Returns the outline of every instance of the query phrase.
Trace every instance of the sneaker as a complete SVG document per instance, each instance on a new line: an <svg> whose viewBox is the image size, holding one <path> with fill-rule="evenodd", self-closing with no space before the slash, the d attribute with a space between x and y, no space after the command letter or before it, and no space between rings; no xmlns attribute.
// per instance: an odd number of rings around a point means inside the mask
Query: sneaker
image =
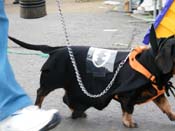
<svg viewBox="0 0 175 131"><path fill-rule="evenodd" d="M46 111L46 110L39 109L37 106L29 106L27 107L22 109L14 113L6 119L1 122L0 123L0 131L47 131L53 128L60 123L61 119L61 118L57 110L54 109Z"/></svg>

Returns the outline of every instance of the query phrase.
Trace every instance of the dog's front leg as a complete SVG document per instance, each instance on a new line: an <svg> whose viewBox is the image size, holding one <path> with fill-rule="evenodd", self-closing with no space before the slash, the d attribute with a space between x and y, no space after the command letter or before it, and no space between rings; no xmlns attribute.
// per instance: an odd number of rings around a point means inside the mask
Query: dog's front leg
<svg viewBox="0 0 175 131"><path fill-rule="evenodd" d="M132 105L127 105L121 104L122 108L122 113L123 111L122 117L122 121L124 125L125 126L129 128L137 128L137 126L138 128L137 123L135 123L132 117L133 109L134 111L134 106Z"/></svg>
<svg viewBox="0 0 175 131"><path fill-rule="evenodd" d="M162 95L160 96L154 100L154 102L162 111L164 113L168 116L171 121L174 121L175 119L175 113L172 111L171 106L168 101L166 97L164 96L166 95Z"/></svg>
<svg viewBox="0 0 175 131"><path fill-rule="evenodd" d="M122 98L117 95L116 96L115 94L114 99L120 102L121 104L122 111L123 115L122 113L122 119L123 125L129 128L137 128L137 126L138 128L137 123L135 123L132 117L132 114L134 110L134 105L128 104L129 103L128 100Z"/></svg>
<svg viewBox="0 0 175 131"><path fill-rule="evenodd" d="M125 126L129 128L137 128L137 126L138 128L137 123L134 122L132 116L133 115L128 113L124 111L123 112L122 121L124 125Z"/></svg>

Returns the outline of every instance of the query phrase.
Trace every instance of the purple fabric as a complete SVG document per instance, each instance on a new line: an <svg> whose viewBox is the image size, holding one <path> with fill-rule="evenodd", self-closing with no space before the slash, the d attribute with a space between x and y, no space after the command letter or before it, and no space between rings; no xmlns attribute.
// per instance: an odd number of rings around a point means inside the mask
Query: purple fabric
<svg viewBox="0 0 175 131"><path fill-rule="evenodd" d="M155 22L154 23L154 28L156 29L160 23L163 18L170 7L174 0L167 0L165 5L161 12L159 14L156 18ZM149 29L144 37L143 42L144 44L148 45L149 43L149 39L150 29Z"/></svg>

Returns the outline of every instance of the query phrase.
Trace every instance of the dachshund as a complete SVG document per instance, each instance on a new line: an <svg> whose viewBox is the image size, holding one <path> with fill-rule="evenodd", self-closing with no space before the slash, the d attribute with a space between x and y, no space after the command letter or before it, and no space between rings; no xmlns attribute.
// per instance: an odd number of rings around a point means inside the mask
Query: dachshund
<svg viewBox="0 0 175 131"><path fill-rule="evenodd" d="M165 95L168 91L170 89L169 82L175 72L175 39L173 36L166 38L161 38L157 39L155 31L152 25L150 32L150 46L144 48L140 47L136 48L131 51L117 51L115 59L113 60L113 71L108 71L112 68L108 69L104 67L98 67L101 68L97 71L95 70L99 68L92 67L93 60L90 59L91 55L88 54L91 47L87 46L70 46L73 52L73 55L75 59L75 64L72 64L72 61L70 55L66 46L58 47L52 47L45 45L34 45L26 43L9 36L9 39L21 46L28 49L40 51L49 54L48 58L44 64L41 69L40 83L40 87L37 91L36 105L41 106L44 99L48 94L56 89L62 88L66 91L63 97L63 102L71 109L72 113L71 117L74 119L83 117L87 117L85 112L88 108L93 107L99 110L101 110L108 106L108 105L112 99L120 102L122 111L123 112L122 119L124 126L131 128L135 128L139 126L135 123L132 117L135 105L145 103L149 101L153 101L160 109L164 113L166 114L171 121L175 121L175 114L172 110L170 105ZM99 56L102 59L94 58L102 62L104 56L103 55ZM77 74L80 78L78 80ZM114 52L116 50L111 50ZM75 69L77 66L77 70ZM98 97L91 97L96 96Z"/></svg>

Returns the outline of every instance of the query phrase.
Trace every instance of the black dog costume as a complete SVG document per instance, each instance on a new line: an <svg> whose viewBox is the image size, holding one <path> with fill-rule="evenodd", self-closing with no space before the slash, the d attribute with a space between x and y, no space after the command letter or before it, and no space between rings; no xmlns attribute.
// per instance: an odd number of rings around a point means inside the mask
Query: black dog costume
<svg viewBox="0 0 175 131"><path fill-rule="evenodd" d="M168 89L167 83L174 73L175 51L175 38L172 37L168 38L164 38L157 40L154 29L152 26L150 37L152 48L148 48L137 54L136 57L137 61L149 72L150 72L151 76L149 77L132 68L128 59L120 70L115 80L113 85L108 92L104 95L100 97L96 98L91 98L83 93L77 81L75 72L70 59L67 47L53 47L42 45L34 45L28 44L11 37L9 37L11 40L23 47L29 49L38 50L49 54L49 57L43 66L41 70L40 88L38 89L37 94L36 104L40 106L42 104L44 97L48 95L52 91L59 88L65 88L65 94L63 98L64 103L73 111L72 118L83 117L87 115L84 113L89 107L93 107L99 110L101 110L107 106L112 99L118 100L121 104L123 115L123 124L128 127L137 127L137 124L133 122L132 118L132 114L134 110L134 105L143 103L149 100L153 100L162 111L166 113L171 120L175 120L175 114L171 110L171 108L164 94ZM87 91L92 94L98 94L104 90L113 77L114 72L106 72L104 76L97 76L92 73L87 71L87 58L88 52L90 47L72 46L72 48L82 80L85 86ZM119 63L129 55L129 51L118 51L117 55L114 62L114 71L118 68ZM153 75L155 79L151 80ZM157 90L153 87L156 85ZM159 89L161 93L158 93Z"/></svg>

